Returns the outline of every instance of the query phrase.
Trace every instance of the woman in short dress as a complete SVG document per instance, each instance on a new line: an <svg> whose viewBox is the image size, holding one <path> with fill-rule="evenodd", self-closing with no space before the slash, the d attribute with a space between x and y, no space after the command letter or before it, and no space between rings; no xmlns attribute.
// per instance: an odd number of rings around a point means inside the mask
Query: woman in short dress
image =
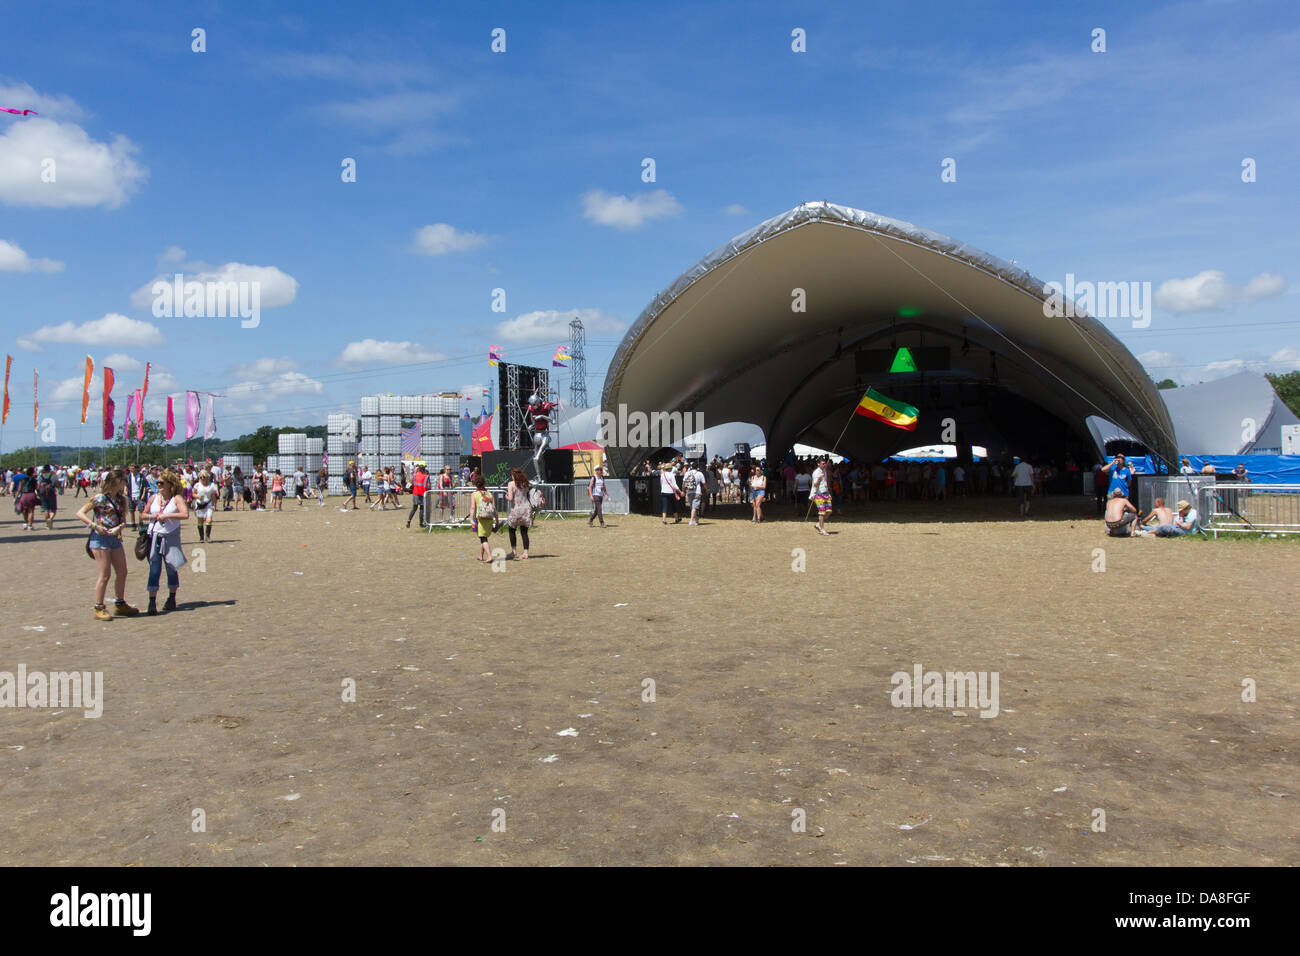
<svg viewBox="0 0 1300 956"><path fill-rule="evenodd" d="M211 540L211 528L217 493L217 489L207 472L202 472L191 490L192 494L191 503L192 509L197 520L198 536L200 541Z"/></svg>
<svg viewBox="0 0 1300 956"><path fill-rule="evenodd" d="M176 594L179 584L178 569L187 562L180 542L181 523L189 516L189 510L182 494L181 480L175 472L167 469L159 479L159 492L151 497L145 511L150 520L149 530L150 540L149 573L147 587L149 596L147 614L154 615L158 613L156 599L163 567L166 567L169 595L163 609L168 612L176 609Z"/></svg>
<svg viewBox="0 0 1300 956"><path fill-rule="evenodd" d="M511 547L510 558L528 559L529 541L528 530L533 522L533 510L530 499L530 481L521 469L513 468L507 488L507 527ZM516 553L517 533L522 537L523 549L522 557Z"/></svg>
<svg viewBox="0 0 1300 956"><path fill-rule="evenodd" d="M470 514L475 532L478 536L480 543L480 553L476 559L483 562L491 562L491 552L488 542L489 535L496 529L496 508L493 496L486 488L486 483L481 475L475 475L473 482L476 488L471 497L471 507Z"/></svg>
<svg viewBox="0 0 1300 956"><path fill-rule="evenodd" d="M135 616L140 611L125 602L127 563L122 538L128 507L125 491L126 479L124 472L116 470L103 481L100 492L81 507L76 516L92 530L86 545L96 562L97 572L93 618L103 621L111 620L113 616ZM116 599L113 614L109 613L104 604L104 597L110 576L114 576Z"/></svg>

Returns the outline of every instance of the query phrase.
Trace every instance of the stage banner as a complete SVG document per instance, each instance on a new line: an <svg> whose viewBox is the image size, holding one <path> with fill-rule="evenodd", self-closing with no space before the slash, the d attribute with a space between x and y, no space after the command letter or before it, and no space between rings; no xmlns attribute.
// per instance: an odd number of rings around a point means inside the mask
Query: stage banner
<svg viewBox="0 0 1300 956"><path fill-rule="evenodd" d="M83 425L86 423L87 417L89 398L89 390L93 372L94 365L92 357L87 355L85 361L85 366L83 386L83 392L80 423Z"/></svg>
<svg viewBox="0 0 1300 956"><path fill-rule="evenodd" d="M104 389L102 403L102 438L107 441L113 438L115 429L114 420L115 404L111 398L111 394L114 384L114 372L112 368L104 367Z"/></svg>
<svg viewBox="0 0 1300 956"><path fill-rule="evenodd" d="M186 391L186 417L185 440L190 440L197 433L199 414L199 396L197 392Z"/></svg>

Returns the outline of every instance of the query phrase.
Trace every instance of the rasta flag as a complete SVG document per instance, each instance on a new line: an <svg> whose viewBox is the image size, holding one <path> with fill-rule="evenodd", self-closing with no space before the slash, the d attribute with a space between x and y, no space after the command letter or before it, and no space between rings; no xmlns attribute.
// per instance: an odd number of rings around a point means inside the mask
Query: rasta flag
<svg viewBox="0 0 1300 956"><path fill-rule="evenodd" d="M918 419L918 409L901 401L889 398L869 388L855 410L856 414L905 430L914 430Z"/></svg>

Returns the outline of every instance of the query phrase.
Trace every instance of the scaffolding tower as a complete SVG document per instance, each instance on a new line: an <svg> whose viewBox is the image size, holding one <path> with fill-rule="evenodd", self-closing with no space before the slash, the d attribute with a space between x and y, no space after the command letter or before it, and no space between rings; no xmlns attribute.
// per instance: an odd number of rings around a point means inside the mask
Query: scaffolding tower
<svg viewBox="0 0 1300 956"><path fill-rule="evenodd" d="M586 383L585 348L585 330L582 321L575 318L569 323L570 337L570 368L571 372L570 391L570 408L575 411L587 408L588 404Z"/></svg>

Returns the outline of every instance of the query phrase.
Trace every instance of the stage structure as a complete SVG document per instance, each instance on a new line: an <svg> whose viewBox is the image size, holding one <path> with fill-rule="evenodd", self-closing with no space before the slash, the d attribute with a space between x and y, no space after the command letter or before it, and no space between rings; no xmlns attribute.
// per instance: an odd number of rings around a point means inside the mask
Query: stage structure
<svg viewBox="0 0 1300 956"><path fill-rule="evenodd" d="M1018 267L953 239L902 221L826 202L809 202L766 221L710 252L655 297L628 331L608 368L601 408L701 414L710 425L747 421L762 429L770 458L781 458L798 441L865 461L879 461L903 448L946 441L968 459L973 445L987 447L994 457L1089 461L1100 456L1085 421L1093 414L1124 428L1165 461L1177 463L1174 429L1165 402L1141 364L1105 326L1078 309L1055 309L1051 288ZM867 386L920 410L915 431L905 431L852 414ZM645 449L606 448L615 473L627 473Z"/></svg>
<svg viewBox="0 0 1300 956"><path fill-rule="evenodd" d="M581 320L575 318L569 323L570 337L570 360L569 365L571 374L570 387L570 408L575 410L588 408L586 381L585 348L585 329Z"/></svg>

